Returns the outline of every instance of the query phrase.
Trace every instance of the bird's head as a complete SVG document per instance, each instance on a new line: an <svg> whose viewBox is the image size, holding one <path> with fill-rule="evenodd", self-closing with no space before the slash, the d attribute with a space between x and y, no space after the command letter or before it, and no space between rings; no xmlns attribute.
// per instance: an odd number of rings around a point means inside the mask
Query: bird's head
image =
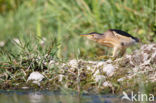
<svg viewBox="0 0 156 103"><path fill-rule="evenodd" d="M87 37L87 38L92 40L96 40L101 38L103 34L98 33L94 32L92 32L88 34L83 34L79 35L82 36Z"/></svg>

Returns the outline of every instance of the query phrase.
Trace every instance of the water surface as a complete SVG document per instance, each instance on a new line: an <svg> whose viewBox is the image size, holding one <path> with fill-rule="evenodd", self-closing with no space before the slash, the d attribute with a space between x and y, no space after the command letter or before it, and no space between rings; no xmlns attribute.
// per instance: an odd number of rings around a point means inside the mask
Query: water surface
<svg viewBox="0 0 156 103"><path fill-rule="evenodd" d="M121 98L117 96L111 95L103 95L97 94L99 95L91 94L83 94L80 96L79 96L75 93L57 92L44 90L44 91L25 90L0 90L0 103L121 103ZM127 101L123 102L122 100L122 103L131 103Z"/></svg>

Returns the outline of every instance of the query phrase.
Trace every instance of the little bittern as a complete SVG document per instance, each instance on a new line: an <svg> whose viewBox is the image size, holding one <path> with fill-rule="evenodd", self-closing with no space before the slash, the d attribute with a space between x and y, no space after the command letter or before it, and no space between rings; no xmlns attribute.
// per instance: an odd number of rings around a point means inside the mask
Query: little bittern
<svg viewBox="0 0 156 103"><path fill-rule="evenodd" d="M118 50L120 53L122 57L125 52L127 47L128 47L140 41L135 37L134 37L128 33L125 32L121 30L111 29L109 29L109 30L103 33L98 33L94 32L87 34L81 34L81 36L85 36L94 41L96 41L96 42L105 46L113 48L113 52L112 55L113 53L112 57L117 57L118 55Z"/></svg>

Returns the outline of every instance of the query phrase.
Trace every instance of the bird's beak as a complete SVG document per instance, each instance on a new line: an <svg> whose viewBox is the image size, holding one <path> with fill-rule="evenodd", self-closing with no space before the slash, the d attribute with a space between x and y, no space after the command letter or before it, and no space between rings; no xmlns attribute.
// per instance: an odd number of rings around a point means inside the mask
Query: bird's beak
<svg viewBox="0 0 156 103"><path fill-rule="evenodd" d="M87 37L91 35L89 34L80 34L80 36L82 36Z"/></svg>

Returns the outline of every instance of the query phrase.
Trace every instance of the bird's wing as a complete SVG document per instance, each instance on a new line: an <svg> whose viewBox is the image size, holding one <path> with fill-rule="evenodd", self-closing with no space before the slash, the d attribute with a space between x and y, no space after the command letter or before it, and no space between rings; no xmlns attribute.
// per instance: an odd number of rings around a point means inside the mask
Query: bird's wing
<svg viewBox="0 0 156 103"><path fill-rule="evenodd" d="M113 29L109 29L110 31L115 32L120 35L127 37L135 38L133 36L126 32L121 30Z"/></svg>
<svg viewBox="0 0 156 103"><path fill-rule="evenodd" d="M120 40L116 37L118 36L114 36L116 35L111 31L106 31L103 36L104 36L103 39L100 40L101 44L111 47L113 47L119 45L120 45Z"/></svg>
<svg viewBox="0 0 156 103"><path fill-rule="evenodd" d="M132 38L127 36L121 35L118 33L114 31L112 31L112 32L116 38L120 41L124 41L122 42L126 41L125 42L132 40Z"/></svg>

